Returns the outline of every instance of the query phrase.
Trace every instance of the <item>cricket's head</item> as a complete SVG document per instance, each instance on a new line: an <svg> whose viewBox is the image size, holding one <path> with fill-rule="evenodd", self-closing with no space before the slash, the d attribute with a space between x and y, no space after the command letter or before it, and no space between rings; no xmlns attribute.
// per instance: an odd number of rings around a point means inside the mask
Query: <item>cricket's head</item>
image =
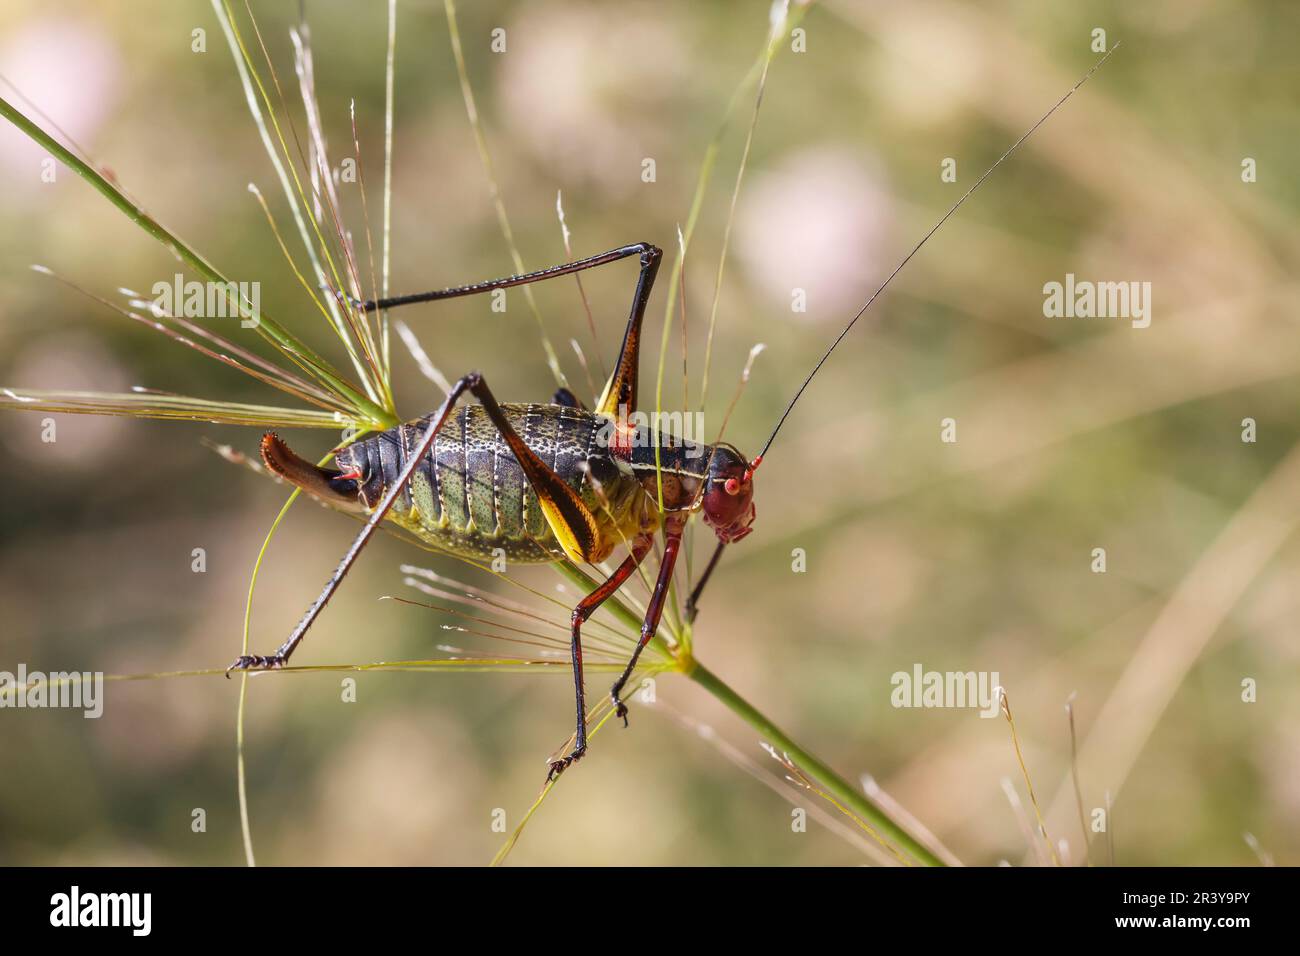
<svg viewBox="0 0 1300 956"><path fill-rule="evenodd" d="M753 501L753 473L760 460L749 463L732 445L720 444L713 448L709 464L708 476L702 498L702 508L704 519L714 530L721 542L728 544L739 540L751 532L756 513Z"/></svg>
<svg viewBox="0 0 1300 956"><path fill-rule="evenodd" d="M322 502L345 511L364 512L363 504L359 496L359 474L342 472L321 467L299 457L274 433L268 432L263 435L260 447L261 456L267 468L276 475L305 491Z"/></svg>

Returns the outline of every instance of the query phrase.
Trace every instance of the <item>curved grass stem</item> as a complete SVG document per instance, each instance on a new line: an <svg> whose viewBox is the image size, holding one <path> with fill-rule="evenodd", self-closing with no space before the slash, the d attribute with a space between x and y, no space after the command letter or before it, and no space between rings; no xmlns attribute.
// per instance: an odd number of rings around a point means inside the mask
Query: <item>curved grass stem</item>
<svg viewBox="0 0 1300 956"><path fill-rule="evenodd" d="M826 764L794 741L761 712L705 666L693 660L683 673L756 730L776 749L785 753L794 764L824 787L826 791L886 840L890 841L916 862L928 866L946 865L934 851L892 818L878 805L857 788L848 783Z"/></svg>

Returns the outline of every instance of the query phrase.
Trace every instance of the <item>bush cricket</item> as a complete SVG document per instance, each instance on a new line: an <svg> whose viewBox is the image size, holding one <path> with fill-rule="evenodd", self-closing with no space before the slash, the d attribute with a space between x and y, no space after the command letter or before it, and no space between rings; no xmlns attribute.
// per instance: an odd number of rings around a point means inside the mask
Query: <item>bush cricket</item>
<svg viewBox="0 0 1300 956"><path fill-rule="evenodd" d="M551 780L587 753L587 734L581 631L588 618L630 578L651 551L656 534L664 535L663 554L635 649L610 693L616 716L627 722L627 707L621 696L643 650L658 628L687 521L697 513L714 530L719 543L686 604L690 617L726 546L750 534L755 517L753 476L789 415L830 355L902 269L985 180L1107 60L1108 52L969 187L899 263L836 337L796 391L758 455L749 460L730 444L692 442L628 423L629 415L637 410L639 357L644 316L662 257L661 249L643 241L543 270L434 291L361 302L339 294L348 307L363 315L402 306L490 292L566 275L636 257L639 272L625 333L613 372L594 408L589 410L566 388L545 404L501 403L478 371L461 376L434 413L362 438L334 452L334 468L315 465L294 454L273 432L262 436L261 455L269 470L331 507L366 515L363 526L324 587L291 634L273 654L241 656L227 670L279 668L287 662L382 522L391 521L439 550L477 559L502 548L510 560L522 563L601 563L622 545L629 553L614 571L571 610L571 649L576 717L573 751L548 765ZM19 401L0 400L6 407L41 408ZM478 401L456 410L466 393Z"/></svg>

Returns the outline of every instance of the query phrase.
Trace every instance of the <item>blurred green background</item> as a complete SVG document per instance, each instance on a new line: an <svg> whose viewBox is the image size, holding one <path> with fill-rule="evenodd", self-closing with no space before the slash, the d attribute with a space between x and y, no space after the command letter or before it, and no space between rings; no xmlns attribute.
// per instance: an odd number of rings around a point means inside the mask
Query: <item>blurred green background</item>
<svg viewBox="0 0 1300 956"><path fill-rule="evenodd" d="M794 413L757 478L757 530L720 565L696 630L698 657L851 781L866 773L969 864L1034 861L1002 781L1025 793L1006 723L963 710L891 708L895 671L998 671L1050 831L1083 859L1064 704L1074 693L1084 807L1114 802L1111 837L1119 864L1258 864L1244 833L1281 863L1300 853L1300 646L1296 639L1300 326L1297 321L1297 9L1287 2L898 2L820 2L806 16L806 53L783 43L771 70L723 281L705 421L718 426L752 344L767 343L726 436L752 454L821 350L930 224L1095 61L1093 29L1124 46L919 255L841 347ZM0 669L95 669L117 674L221 666L237 655L249 570L284 492L211 454L201 437L255 451L256 430L57 415L57 443L40 441L40 416L0 416ZM644 239L675 253L704 151L768 31L768 3L548 3L463 3L460 31L499 180L525 263L533 269L565 259L554 202L561 189L577 256ZM494 808L514 827L570 727L571 685L562 671L546 676L367 673L346 705L335 674L270 677L250 684L247 779L259 863L484 863L499 847ZM262 281L263 307L325 350L334 345L286 265L247 184L256 182L287 229L286 211L209 4L8 0L0 14L0 72L82 144L150 211L232 276ZM238 684L214 677L111 684L102 720L62 711L0 712L0 861L7 863L241 863L233 735ZM790 808L819 802L787 785L753 732L686 680L662 677L656 706L634 705L631 730L608 728L529 825L512 863L847 864L867 859L841 827L792 832ZM66 169L42 183L40 151L8 126L0 131L0 384L121 391L133 384L231 400L278 402L278 396L28 270L41 262L105 297L173 276L178 263ZM392 289L413 292L512 272L465 115L440 3L398 2ZM443 616L376 598L400 593L403 561L456 573L460 566L381 535L294 660L301 664L437 657ZM348 105L354 100L373 227L383 158L385 3L308 3L320 107L335 160L352 152ZM555 388L521 297L502 316L478 298L412 309L403 315L448 377L480 368L503 400L545 400ZM355 531L349 521L302 504L273 543L256 602L253 651L269 652L296 621ZM583 276L599 325L595 344L572 282L535 287L574 388L588 391L569 338L596 364L613 361L635 274L630 264ZM691 402L697 401L714 278L751 97L725 142L685 269ZM1065 277L1152 282L1152 324L1043 317L1043 285ZM252 4L300 132L290 39L294 4ZM399 408L420 415L440 399L403 352L396 372ZM657 360L666 282L651 303L645 376ZM674 331L665 395L681 396L680 345ZM321 455L333 435L292 433L295 448ZM360 204L345 185L351 225L364 248ZM940 443L940 419L957 419L958 442ZM207 573L191 572L192 548L207 549ZM943 158L957 159L957 183L940 181ZM507 52L488 48L495 27L506 28ZM1242 419L1257 421L1258 442L1241 441ZM196 807L208 811L207 833L190 831ZM791 311L792 289L807 291L807 313ZM1243 158L1256 159L1258 182L1242 182ZM1096 547L1107 549L1107 573L1091 572ZM207 53L191 52L193 29L206 30ZM792 573L792 549L806 550L807 572ZM526 580L554 589L543 568Z"/></svg>

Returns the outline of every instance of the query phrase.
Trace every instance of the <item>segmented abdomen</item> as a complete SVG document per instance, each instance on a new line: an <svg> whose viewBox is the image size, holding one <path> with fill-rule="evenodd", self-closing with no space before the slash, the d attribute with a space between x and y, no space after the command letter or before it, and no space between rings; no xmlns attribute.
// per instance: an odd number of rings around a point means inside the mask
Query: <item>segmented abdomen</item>
<svg viewBox="0 0 1300 956"><path fill-rule="evenodd" d="M434 447L421 463L390 514L391 519L439 548L470 556L489 558L501 547L510 561L547 562L562 554L523 471L481 405L462 406L439 432ZM585 410L554 405L506 404L501 409L524 442L595 510L600 508L599 497L594 493L587 470L588 465L607 496L618 501L628 497L617 489L621 476L596 438L601 420ZM373 509L395 482L429 426L427 417L358 441L335 457L343 471L358 470L362 476L362 495L368 508Z"/></svg>

